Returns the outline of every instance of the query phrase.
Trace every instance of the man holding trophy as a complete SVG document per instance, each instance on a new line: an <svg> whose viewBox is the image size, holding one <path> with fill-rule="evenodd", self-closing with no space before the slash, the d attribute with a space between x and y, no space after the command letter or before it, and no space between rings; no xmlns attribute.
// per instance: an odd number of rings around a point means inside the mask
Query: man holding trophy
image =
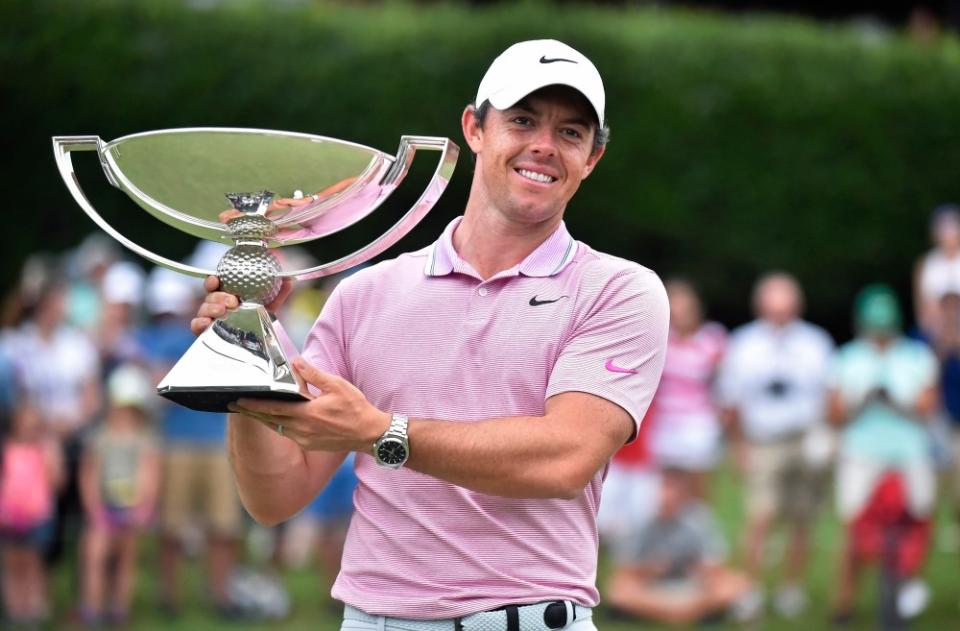
<svg viewBox="0 0 960 631"><path fill-rule="evenodd" d="M476 100L463 111L461 129L477 160L466 209L431 246L364 269L342 282L327 302L293 368L310 389L304 402L244 397L230 404L229 450L243 503L256 520L272 525L290 518L319 493L349 451L357 452L355 510L333 595L346 604L343 629L505 630L554 629L595 630L590 611L598 602L596 514L605 466L612 454L634 435L656 389L661 372L668 325L667 299L659 278L643 266L596 251L569 236L562 219L568 202L605 154L604 87L595 66L578 51L552 39L516 43L494 61L480 84ZM190 326L197 335L241 305L212 275L206 282L208 297ZM266 307L276 309L284 291Z"/></svg>

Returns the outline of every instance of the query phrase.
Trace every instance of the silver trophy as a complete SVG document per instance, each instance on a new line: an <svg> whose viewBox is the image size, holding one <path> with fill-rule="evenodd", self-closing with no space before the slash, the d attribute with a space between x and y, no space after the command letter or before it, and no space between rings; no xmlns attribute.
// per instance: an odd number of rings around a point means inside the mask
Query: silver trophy
<svg viewBox="0 0 960 631"><path fill-rule="evenodd" d="M435 204L449 182L459 154L459 147L447 138L403 136L396 157L365 146L321 136L270 130L222 128L187 128L140 133L105 142L96 136L62 136L53 138L55 157L61 176L77 203L101 229L131 250L155 264L193 276L218 275L222 289L240 297L240 308L211 324L158 385L158 394L192 409L224 412L228 403L242 397L253 397L301 400L304 387L289 361L298 353L278 321L264 306L276 296L283 278L314 279L346 270L382 253L409 232ZM108 183L128 194L137 204L158 219L196 237L231 244L215 270L198 269L160 256L127 239L102 218L82 191L71 160L74 151L96 151ZM270 248L307 242L343 230L370 214L398 187L408 173L417 149L441 151L435 173L417 202L382 236L350 255L308 269L284 271Z"/></svg>

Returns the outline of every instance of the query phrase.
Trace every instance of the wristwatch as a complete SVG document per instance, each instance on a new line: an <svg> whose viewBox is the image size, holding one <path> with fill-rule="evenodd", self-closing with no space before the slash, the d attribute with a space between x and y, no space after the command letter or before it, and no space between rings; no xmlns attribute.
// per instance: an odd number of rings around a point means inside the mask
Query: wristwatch
<svg viewBox="0 0 960 631"><path fill-rule="evenodd" d="M409 444L407 431L408 425L408 416L393 412L390 426L373 445L373 455L378 465L394 469L399 469L406 463L409 457Z"/></svg>

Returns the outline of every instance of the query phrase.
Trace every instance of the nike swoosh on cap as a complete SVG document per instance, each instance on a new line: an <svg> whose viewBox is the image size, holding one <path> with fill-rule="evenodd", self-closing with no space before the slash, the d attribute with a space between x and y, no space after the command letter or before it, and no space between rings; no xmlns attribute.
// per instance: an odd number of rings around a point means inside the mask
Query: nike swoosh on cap
<svg viewBox="0 0 960 631"><path fill-rule="evenodd" d="M617 373L634 374L638 374L639 371L633 369L625 368L618 366L614 364L612 359L608 359L606 362L605 367L609 371Z"/></svg>
<svg viewBox="0 0 960 631"><path fill-rule="evenodd" d="M578 63L574 60L563 58L548 58L542 55L539 61L542 64L547 64L559 62Z"/></svg>

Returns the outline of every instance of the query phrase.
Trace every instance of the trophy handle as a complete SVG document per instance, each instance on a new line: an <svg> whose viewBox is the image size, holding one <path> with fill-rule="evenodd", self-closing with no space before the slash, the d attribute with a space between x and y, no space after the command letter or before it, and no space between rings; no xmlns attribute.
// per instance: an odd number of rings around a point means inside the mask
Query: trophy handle
<svg viewBox="0 0 960 631"><path fill-rule="evenodd" d="M386 232L374 241L353 253L331 262L314 267L296 271L282 272L280 277L291 277L301 280L320 278L345 270L373 258L393 245L409 232L426 214L433 206L446 187L453 172L459 153L459 147L449 139L440 137L414 136L402 136L400 146L395 161L383 178L380 185L388 185L396 183L404 177L412 164L415 152L420 149L442 152L436 169L429 184L414 205Z"/></svg>
<svg viewBox="0 0 960 631"><path fill-rule="evenodd" d="M71 151L97 151L103 163L102 153L103 141L97 136L59 136L52 139L56 162L62 178L76 202L99 227L124 246L154 264L192 276L203 277L214 275L214 271L186 265L158 255L136 244L114 229L99 215L87 198L81 188L72 163ZM109 182L115 187L116 183L110 174L109 169L103 168Z"/></svg>

